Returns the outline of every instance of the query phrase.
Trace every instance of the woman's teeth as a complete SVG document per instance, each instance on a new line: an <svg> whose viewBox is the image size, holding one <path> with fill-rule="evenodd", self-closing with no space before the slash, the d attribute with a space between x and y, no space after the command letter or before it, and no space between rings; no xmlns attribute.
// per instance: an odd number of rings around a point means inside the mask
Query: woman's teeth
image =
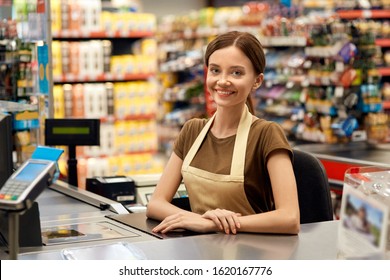
<svg viewBox="0 0 390 280"><path fill-rule="evenodd" d="M232 91L223 91L217 90L217 93L220 95L229 95L233 93Z"/></svg>

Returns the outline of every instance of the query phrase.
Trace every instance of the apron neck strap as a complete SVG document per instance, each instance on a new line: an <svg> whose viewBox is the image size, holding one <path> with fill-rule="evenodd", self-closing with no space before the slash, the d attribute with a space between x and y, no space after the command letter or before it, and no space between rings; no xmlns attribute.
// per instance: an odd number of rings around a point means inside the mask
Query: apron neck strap
<svg viewBox="0 0 390 280"><path fill-rule="evenodd" d="M247 106L245 105L243 112L241 116L239 125L237 130L235 142L233 152L233 156L231 166L231 175L236 176L244 176L245 159L246 153L247 143L249 132L252 122L252 115L249 111Z"/></svg>
<svg viewBox="0 0 390 280"><path fill-rule="evenodd" d="M252 115L247 108L246 104L242 113L237 131L233 152L230 175L237 176L243 176L244 174L245 160L247 143L249 132L252 122ZM205 126L199 134L194 143L190 149L183 162L183 167L188 167L195 156L202 143L206 136L215 118L216 112L208 121Z"/></svg>
<svg viewBox="0 0 390 280"><path fill-rule="evenodd" d="M203 141L203 140L206 136L215 118L216 114L215 112L214 115L208 120L206 124L197 137L195 141L191 147L189 151L185 157L183 163L183 167L188 167L195 156Z"/></svg>

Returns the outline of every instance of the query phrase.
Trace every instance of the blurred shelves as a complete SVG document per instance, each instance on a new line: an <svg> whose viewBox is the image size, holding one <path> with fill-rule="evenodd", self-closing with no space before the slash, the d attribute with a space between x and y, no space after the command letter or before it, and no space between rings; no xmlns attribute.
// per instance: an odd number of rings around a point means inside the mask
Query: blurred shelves
<svg viewBox="0 0 390 280"><path fill-rule="evenodd" d="M380 39L376 39L375 42L376 45L382 47L390 47L390 38L378 38Z"/></svg>
<svg viewBox="0 0 390 280"><path fill-rule="evenodd" d="M386 100L388 101L383 101L382 105L383 103L383 109L387 110L390 109L390 100Z"/></svg>
<svg viewBox="0 0 390 280"><path fill-rule="evenodd" d="M302 36L270 36L268 37L261 37L260 40L264 47L276 47L280 46L297 47L303 47L307 46L307 38Z"/></svg>
<svg viewBox="0 0 390 280"><path fill-rule="evenodd" d="M81 82L79 83L90 82L96 82L117 81L127 81L146 80L150 78L155 77L155 73L128 74L118 74L106 73L99 75L74 75L69 73L59 76L54 76L53 79L55 83L76 83Z"/></svg>
<svg viewBox="0 0 390 280"><path fill-rule="evenodd" d="M119 116L108 116L100 118L101 122L104 123L114 123L117 121L127 121L146 120L152 120L156 119L156 114L152 113L154 114L139 114L135 115Z"/></svg>
<svg viewBox="0 0 390 280"><path fill-rule="evenodd" d="M340 18L345 19L355 19L362 18L373 19L390 18L390 9L376 10L366 10L362 9L364 10L338 10L337 13Z"/></svg>
<svg viewBox="0 0 390 280"><path fill-rule="evenodd" d="M390 67L380 67L382 68L378 68L378 72L379 72L381 76L390 76Z"/></svg>
<svg viewBox="0 0 390 280"><path fill-rule="evenodd" d="M88 39L95 38L93 39L102 38L145 38L154 36L154 32L150 31L87 31L85 32L77 30L64 30L60 31L54 32L52 34L53 38L58 39L71 39L69 38L77 39L84 38Z"/></svg>

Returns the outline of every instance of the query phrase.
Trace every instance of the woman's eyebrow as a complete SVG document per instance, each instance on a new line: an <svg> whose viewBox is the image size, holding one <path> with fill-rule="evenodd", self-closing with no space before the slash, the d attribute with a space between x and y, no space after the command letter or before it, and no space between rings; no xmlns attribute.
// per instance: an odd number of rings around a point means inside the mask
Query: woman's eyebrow
<svg viewBox="0 0 390 280"><path fill-rule="evenodd" d="M229 69L237 69L235 68L245 69L245 67L240 65L232 65L234 66L230 66ZM214 63L210 63L209 66L209 67L212 66L216 67L220 67L219 65Z"/></svg>

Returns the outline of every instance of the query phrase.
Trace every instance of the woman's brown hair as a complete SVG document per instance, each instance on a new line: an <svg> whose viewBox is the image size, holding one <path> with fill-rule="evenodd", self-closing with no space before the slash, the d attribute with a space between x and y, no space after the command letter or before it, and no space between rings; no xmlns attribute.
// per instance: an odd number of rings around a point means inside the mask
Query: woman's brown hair
<svg viewBox="0 0 390 280"><path fill-rule="evenodd" d="M234 46L240 49L251 61L255 71L257 75L264 73L266 63L265 59L265 55L263 47L257 38L252 34L247 32L231 31L226 33L219 35L212 41L208 45L205 54L205 64L208 68L210 55L217 50L231 46ZM254 108L252 100L249 94L246 103L251 113L254 114Z"/></svg>

